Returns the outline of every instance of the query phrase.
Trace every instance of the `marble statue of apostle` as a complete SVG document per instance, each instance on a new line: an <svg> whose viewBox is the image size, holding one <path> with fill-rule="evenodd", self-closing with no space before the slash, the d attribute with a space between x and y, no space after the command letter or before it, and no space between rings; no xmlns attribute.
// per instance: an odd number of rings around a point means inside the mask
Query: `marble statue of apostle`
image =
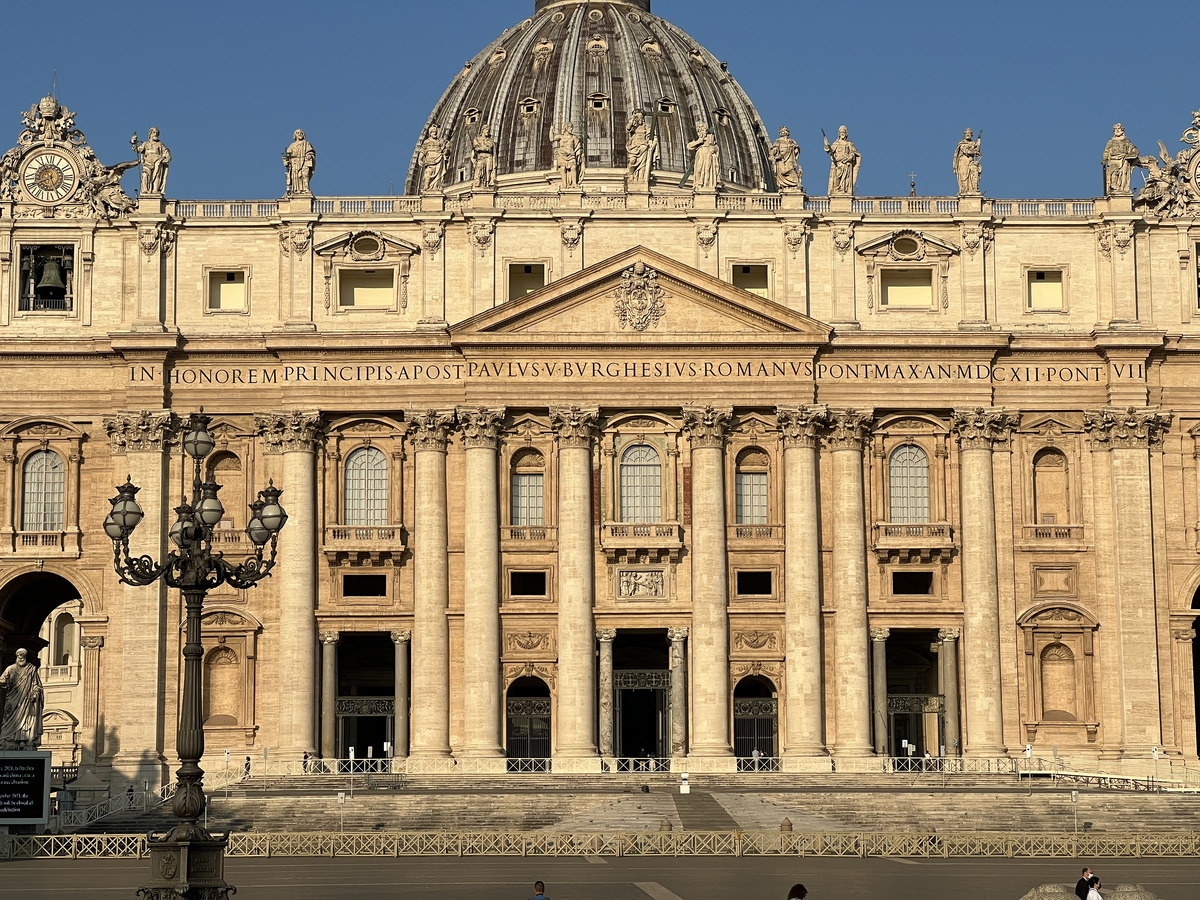
<svg viewBox="0 0 1200 900"><path fill-rule="evenodd" d="M1113 126L1113 136L1107 143L1102 154L1102 163L1104 172L1105 196L1129 194L1132 169L1140 163L1138 150L1126 136L1122 124L1118 123Z"/></svg>
<svg viewBox="0 0 1200 900"><path fill-rule="evenodd" d="M972 129L968 128L964 131L963 139L957 144L954 154L952 166L958 182L958 191L960 195L978 194L981 174L981 136L977 141L974 137Z"/></svg>
<svg viewBox="0 0 1200 900"><path fill-rule="evenodd" d="M839 126L837 139L831 143L826 137L824 142L825 152L831 156L831 165L828 194L854 195L858 175L861 165L861 155L854 144L849 140L847 126Z"/></svg>
<svg viewBox="0 0 1200 900"><path fill-rule="evenodd" d="M293 135L293 141L283 153L283 158L286 174L286 195L306 195L311 193L310 186L311 178L315 171L315 148L307 141L305 131L297 129Z"/></svg>
<svg viewBox="0 0 1200 900"><path fill-rule="evenodd" d="M557 142L557 147L555 153L555 162L560 174L560 190L572 190L578 188L581 176L583 147L581 141L573 132L573 125L569 122L565 122L558 134L551 133L551 140Z"/></svg>
<svg viewBox="0 0 1200 900"><path fill-rule="evenodd" d="M418 161L423 170L422 192L441 192L444 186L450 142L440 137L440 127L434 124L429 127L426 137L420 145Z"/></svg>
<svg viewBox="0 0 1200 900"><path fill-rule="evenodd" d="M701 122L697 124L697 138L686 145L688 149L694 151L693 183L695 191L714 191L719 187L721 171L720 148L715 135L709 129L706 123Z"/></svg>
<svg viewBox="0 0 1200 900"><path fill-rule="evenodd" d="M41 739L44 704L43 687L36 664L28 660L28 652L24 649L19 649L16 654L16 662L6 668L0 676L0 687L5 693L2 718L0 722L0 750L23 750L36 749Z"/></svg>
<svg viewBox="0 0 1200 900"><path fill-rule="evenodd" d="M138 144L136 133L131 142L141 161L141 194L145 196L161 196L164 192L171 155L169 149L160 141L160 130L156 127L150 127L146 141Z"/></svg>
<svg viewBox="0 0 1200 900"><path fill-rule="evenodd" d="M496 140L491 136L489 125L485 124L481 128L479 135L474 140L472 146L473 176L473 186L478 189L492 189L495 184L495 158Z"/></svg>
<svg viewBox="0 0 1200 900"><path fill-rule="evenodd" d="M800 147L790 136L790 129L785 126L780 128L778 139L770 146L770 151L777 188L782 191L789 190L802 190L802 170L799 166Z"/></svg>
<svg viewBox="0 0 1200 900"><path fill-rule="evenodd" d="M659 142L657 138L651 139L650 128L641 112L635 110L630 121L626 148L628 160L626 176L626 189L648 190L650 184L651 174L658 155Z"/></svg>

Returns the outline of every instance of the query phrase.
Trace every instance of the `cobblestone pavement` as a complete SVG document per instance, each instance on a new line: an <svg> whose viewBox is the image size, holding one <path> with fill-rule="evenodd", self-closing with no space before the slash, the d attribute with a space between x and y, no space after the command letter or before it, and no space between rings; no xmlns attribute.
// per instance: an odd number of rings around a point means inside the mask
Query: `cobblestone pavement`
<svg viewBox="0 0 1200 900"><path fill-rule="evenodd" d="M977 860L657 858L649 859L456 859L326 859L231 860L227 866L227 879L239 889L235 900L383 900L435 897L441 900L522 900L531 896L533 880L544 880L552 900L705 900L731 897L784 898L793 882L804 881L813 900L934 900L969 897L973 900L1019 900L1032 886L1051 881L1074 882L1082 865L1074 860ZM0 863L0 896L7 900L73 897L100 900L132 898L148 863L128 861L37 860ZM1165 900L1191 900L1200 895L1200 860L1101 860L1091 861L1109 889L1122 882L1138 882Z"/></svg>

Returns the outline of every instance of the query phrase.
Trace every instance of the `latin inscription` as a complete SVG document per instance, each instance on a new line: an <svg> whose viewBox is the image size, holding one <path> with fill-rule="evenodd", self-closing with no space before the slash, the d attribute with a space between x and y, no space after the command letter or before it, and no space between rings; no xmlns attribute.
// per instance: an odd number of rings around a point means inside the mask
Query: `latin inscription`
<svg viewBox="0 0 1200 900"><path fill-rule="evenodd" d="M177 366L167 370L167 379L172 386L245 386L315 384L422 384L503 381L653 381L724 379L754 379L768 381L814 381L818 383L886 382L890 383L959 382L1060 386L1078 384L1099 385L1111 380L1145 380L1145 367L1141 364L1120 364L1109 367L1102 364L1070 365L897 362L849 362L698 360L616 360L530 359L495 362L430 362L363 364L316 364L253 366ZM130 383L161 383L164 375L161 366L129 366Z"/></svg>

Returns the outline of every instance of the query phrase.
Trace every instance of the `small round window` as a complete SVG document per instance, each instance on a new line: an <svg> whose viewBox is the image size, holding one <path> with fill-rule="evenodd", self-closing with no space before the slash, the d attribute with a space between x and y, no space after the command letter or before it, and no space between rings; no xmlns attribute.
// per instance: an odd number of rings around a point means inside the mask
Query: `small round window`
<svg viewBox="0 0 1200 900"><path fill-rule="evenodd" d="M900 237L894 241L893 246L896 253L903 256L907 256L912 255L918 252L919 246L916 240L910 237Z"/></svg>
<svg viewBox="0 0 1200 900"><path fill-rule="evenodd" d="M358 237L353 244L355 252L363 256L372 256L379 253L380 247L379 241L375 237L369 236Z"/></svg>

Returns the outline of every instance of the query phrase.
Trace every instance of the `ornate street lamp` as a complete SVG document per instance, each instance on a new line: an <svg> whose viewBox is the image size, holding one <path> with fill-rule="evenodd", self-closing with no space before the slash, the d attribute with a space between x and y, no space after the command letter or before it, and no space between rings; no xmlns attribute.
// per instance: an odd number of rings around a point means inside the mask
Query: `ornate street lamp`
<svg viewBox="0 0 1200 900"><path fill-rule="evenodd" d="M201 411L190 416L184 429L183 450L193 460L192 496L175 508L177 516L167 535L174 546L161 564L148 555L132 557L128 540L145 515L135 499L139 489L128 478L111 501L112 510L104 522L104 530L114 543L114 567L121 581L132 586L147 586L162 578L169 587L181 589L186 611L186 641L182 651L184 662L182 704L178 720L177 751L181 763L171 809L180 822L166 837L150 842L152 882L137 892L150 900L185 898L208 900L227 897L230 889L223 880L223 856L227 837L214 837L198 822L206 805L199 762L203 755L201 619L206 592L223 584L246 590L270 574L276 562L278 534L288 519L279 499L282 492L271 483L250 506L252 516L245 531L254 548L254 555L235 564L213 549L213 530L225 513L218 495L222 485L201 479L203 462L216 445L207 427L212 419Z"/></svg>

